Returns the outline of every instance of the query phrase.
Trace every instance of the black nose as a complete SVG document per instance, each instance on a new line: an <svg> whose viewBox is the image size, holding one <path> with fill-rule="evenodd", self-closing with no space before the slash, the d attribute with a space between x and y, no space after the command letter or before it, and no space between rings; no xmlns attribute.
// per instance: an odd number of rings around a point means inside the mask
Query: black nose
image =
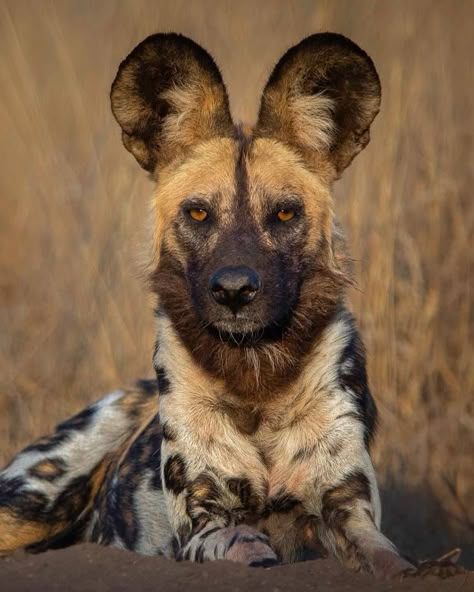
<svg viewBox="0 0 474 592"><path fill-rule="evenodd" d="M260 286L260 281L257 273L248 267L242 266L235 267L231 266L219 269L209 280L209 287L213 298L217 303L228 306L235 315L239 309L248 304L254 299Z"/></svg>

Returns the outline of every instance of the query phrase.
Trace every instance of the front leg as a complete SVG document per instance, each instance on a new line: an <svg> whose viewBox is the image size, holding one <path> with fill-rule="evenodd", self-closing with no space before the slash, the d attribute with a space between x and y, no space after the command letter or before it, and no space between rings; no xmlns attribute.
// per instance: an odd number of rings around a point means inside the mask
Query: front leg
<svg viewBox="0 0 474 592"><path fill-rule="evenodd" d="M338 485L328 488L322 495L320 520L317 525L317 535L326 548L348 567L357 571L369 572L380 578L389 578L402 574L416 571L413 565L400 556L396 548L381 532L377 524L376 508L378 504L378 492L372 479L372 488L366 473L360 469L349 473Z"/></svg>
<svg viewBox="0 0 474 592"><path fill-rule="evenodd" d="M437 560L420 562L415 566L400 556L396 548L381 532L376 522L373 499L379 493L369 486L369 481L363 471L355 471L347 476L340 484L328 490L323 494L321 520L317 527L318 535L325 546L343 563L350 568L371 573L377 577L385 579L399 577L435 575L444 578L464 572L457 563L460 553L458 548Z"/></svg>
<svg viewBox="0 0 474 592"><path fill-rule="evenodd" d="M243 523L253 503L244 480L228 479L207 468L199 467L187 462L183 453L178 453L176 443L164 444L164 449L172 450L163 466L163 480L165 497L177 543L176 559L200 562L218 559L225 559L253 566L268 566L278 563L276 555L269 545L268 537L254 528Z"/></svg>

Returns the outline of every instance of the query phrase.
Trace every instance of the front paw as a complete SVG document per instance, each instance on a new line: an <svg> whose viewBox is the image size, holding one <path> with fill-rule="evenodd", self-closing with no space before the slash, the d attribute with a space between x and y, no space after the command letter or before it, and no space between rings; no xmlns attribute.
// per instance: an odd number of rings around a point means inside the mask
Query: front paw
<svg viewBox="0 0 474 592"><path fill-rule="evenodd" d="M270 567L278 564L278 559L275 553L269 545L268 537L253 528L243 525L232 528L229 528L227 533L230 537L227 547L225 558L229 560L241 563L254 567Z"/></svg>

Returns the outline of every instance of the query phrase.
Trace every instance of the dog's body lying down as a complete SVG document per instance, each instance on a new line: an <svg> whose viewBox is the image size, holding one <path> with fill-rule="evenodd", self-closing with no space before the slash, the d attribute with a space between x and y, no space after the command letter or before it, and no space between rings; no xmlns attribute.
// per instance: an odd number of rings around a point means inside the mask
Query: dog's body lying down
<svg viewBox="0 0 474 592"><path fill-rule="evenodd" d="M380 107L380 83L372 61L362 50L341 35L321 34L309 37L283 55L265 87L257 125L249 133L233 125L222 77L208 53L188 39L172 34L146 38L122 63L111 91L112 110L121 127L124 145L156 180L154 237L151 281L158 298L158 335L154 359L157 381L143 381L135 390L114 392L61 425L54 434L26 448L0 475L0 552L53 548L84 540L116 545L145 553L198 561L225 558L255 566L294 561L309 553L335 555L347 566L386 577L412 569L380 530L380 502L369 450L377 414L367 383L363 345L343 298L350 277L343 240L334 220L330 190L333 182L369 140L369 128Z"/></svg>

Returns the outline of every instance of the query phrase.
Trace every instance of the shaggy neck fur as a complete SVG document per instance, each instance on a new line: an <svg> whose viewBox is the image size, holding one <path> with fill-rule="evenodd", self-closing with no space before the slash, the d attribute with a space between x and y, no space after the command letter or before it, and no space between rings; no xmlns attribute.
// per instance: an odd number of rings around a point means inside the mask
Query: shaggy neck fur
<svg viewBox="0 0 474 592"><path fill-rule="evenodd" d="M344 273L332 271L318 258L306 264L301 283L298 303L286 323L270 334L263 330L261 339L241 342L237 339L224 339L199 319L194 310L185 275L180 263L169 253L163 252L158 267L151 277L153 291L158 295L159 305L158 309L168 317L178 338L198 365L209 374L223 381L230 392L241 398L256 401L270 398L283 390L296 379L305 363L305 358L320 334L330 323L343 299L344 289L349 280Z"/></svg>

